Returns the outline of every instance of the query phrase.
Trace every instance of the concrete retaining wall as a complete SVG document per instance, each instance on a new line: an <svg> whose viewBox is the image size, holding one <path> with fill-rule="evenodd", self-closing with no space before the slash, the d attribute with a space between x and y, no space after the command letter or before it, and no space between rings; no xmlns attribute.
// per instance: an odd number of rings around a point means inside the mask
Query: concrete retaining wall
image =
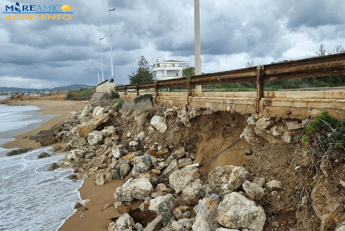
<svg viewBox="0 0 345 231"><path fill-rule="evenodd" d="M184 107L186 106L198 109L206 109L214 111L222 111L237 112L241 114L253 114L257 119L263 116L268 117L270 116L295 119L312 118L326 110L331 115L339 120L343 111L345 111L345 91L306 92L302 91L290 92L278 92L264 92L264 98L261 99L259 105L259 113L256 113L256 92L203 92L199 97L195 93L187 98L187 93L159 93L157 98L153 92L152 94L155 99L155 103L166 105ZM129 93L124 97L124 93L120 93L122 99L131 100L137 96L136 93ZM140 95L146 94L148 93L140 93ZM344 113L343 120L345 117Z"/></svg>

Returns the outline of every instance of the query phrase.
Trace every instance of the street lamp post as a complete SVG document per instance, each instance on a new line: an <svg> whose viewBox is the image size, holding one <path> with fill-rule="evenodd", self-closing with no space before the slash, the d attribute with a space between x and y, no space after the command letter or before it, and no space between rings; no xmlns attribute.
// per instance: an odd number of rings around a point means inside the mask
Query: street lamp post
<svg viewBox="0 0 345 231"><path fill-rule="evenodd" d="M100 38L100 44L101 58L101 63L102 77L102 81L104 81L103 67L102 56L102 47L101 40L105 39L104 38Z"/></svg>
<svg viewBox="0 0 345 231"><path fill-rule="evenodd" d="M97 72L98 72L98 85L100 83L100 79L99 70L100 63L98 58ZM101 56L99 55L96 57L99 58Z"/></svg>
<svg viewBox="0 0 345 231"><path fill-rule="evenodd" d="M111 11L115 11L117 9L113 8L110 8L109 11L109 17L110 33L110 38L111 54L111 69L112 79L114 80L113 64L113 59L112 44L112 37L111 22L110 13Z"/></svg>
<svg viewBox="0 0 345 231"><path fill-rule="evenodd" d="M195 28L195 75L201 75L201 54L200 35L200 15L199 4L199 0L194 0L194 10ZM197 85L195 88L196 93L201 93L202 91L202 85Z"/></svg>

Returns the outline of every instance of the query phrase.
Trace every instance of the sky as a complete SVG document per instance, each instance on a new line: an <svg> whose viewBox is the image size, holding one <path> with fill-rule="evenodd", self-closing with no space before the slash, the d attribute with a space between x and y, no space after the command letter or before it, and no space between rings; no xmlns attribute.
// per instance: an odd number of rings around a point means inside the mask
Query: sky
<svg viewBox="0 0 345 231"><path fill-rule="evenodd" d="M129 84L128 76L138 68L139 57L144 56L151 65L157 61L174 60L187 61L194 67L194 0L119 0L115 1L97 0L48 1L30 0L21 1L19 5L70 5L72 13L70 20L6 20L7 14L3 14L6 5L14 5L17 1L2 0L0 4L1 11L0 26L0 87L50 88L75 84L86 84L94 86L99 82L97 72L100 67L100 38L105 38L101 42L102 47L104 79L111 79L111 64L109 14L108 9L113 7L117 9L110 12L111 20L114 76L116 85ZM345 0L292 0L286 1L258 0L200 0L201 48L201 72L210 73L245 68L247 62L253 61L255 65L263 65L288 59L289 60L303 59L307 56L314 56L322 43L327 52L332 52L338 44L345 46Z"/></svg>

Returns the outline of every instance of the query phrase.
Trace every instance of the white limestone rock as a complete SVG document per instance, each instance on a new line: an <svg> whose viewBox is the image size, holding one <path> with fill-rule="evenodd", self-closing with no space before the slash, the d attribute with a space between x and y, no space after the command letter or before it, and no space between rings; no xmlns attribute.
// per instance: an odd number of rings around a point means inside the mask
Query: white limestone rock
<svg viewBox="0 0 345 231"><path fill-rule="evenodd" d="M258 185L247 180L243 183L243 185L242 186L248 197L253 200L259 200L263 197L264 193L263 187L262 189L259 185Z"/></svg>
<svg viewBox="0 0 345 231"><path fill-rule="evenodd" d="M225 166L218 166L213 170L209 173L208 179L208 183L213 193L215 193L223 197L224 195L228 194L241 187L242 185L247 179L249 175L248 171L243 167L238 167L231 165L227 165Z"/></svg>
<svg viewBox="0 0 345 231"><path fill-rule="evenodd" d="M114 194L114 197L117 202L129 202L133 201L134 197L132 194L132 190L131 183L128 181L120 187L117 188Z"/></svg>
<svg viewBox="0 0 345 231"><path fill-rule="evenodd" d="M93 109L93 107L91 106L85 106L83 110L79 116L78 115L78 119L81 119L79 120L83 119L88 116L88 115Z"/></svg>
<svg viewBox="0 0 345 231"><path fill-rule="evenodd" d="M217 213L217 209L220 201L220 197L215 197L213 198L203 198L201 201L200 199L198 205L193 209L196 213L195 221L192 227L192 231L211 231L216 230L219 226L219 225L216 220Z"/></svg>
<svg viewBox="0 0 345 231"><path fill-rule="evenodd" d="M115 221L117 222L111 222L108 227L108 230L111 231L130 231L134 230L135 224L135 223L132 217L127 213L123 214Z"/></svg>
<svg viewBox="0 0 345 231"><path fill-rule="evenodd" d="M275 190L277 190L282 189L283 185L282 182L275 180L273 180L266 183L266 188L272 191Z"/></svg>
<svg viewBox="0 0 345 231"><path fill-rule="evenodd" d="M101 132L99 131L93 131L89 133L88 136L88 142L90 145L94 145L98 144L103 141L103 136Z"/></svg>
<svg viewBox="0 0 345 231"><path fill-rule="evenodd" d="M203 185L201 180L199 179L196 180L183 189L181 197L183 202L188 205L193 204L197 204L199 200L200 199L204 197L205 195L206 188L205 185Z"/></svg>
<svg viewBox="0 0 345 231"><path fill-rule="evenodd" d="M115 135L116 130L114 126L108 126L104 128L101 132L104 137L109 137L113 135L114 133Z"/></svg>
<svg viewBox="0 0 345 231"><path fill-rule="evenodd" d="M145 198L150 196L153 190L153 187L149 179L147 178L139 178L141 179L136 179L131 182L131 188L132 192L131 193L134 198L141 200L145 199Z"/></svg>
<svg viewBox="0 0 345 231"><path fill-rule="evenodd" d="M175 193L180 193L184 188L196 180L200 178L201 175L200 170L199 168L195 167L188 167L190 168L185 168L177 170L170 175L169 178L169 182L174 190L177 192Z"/></svg>
<svg viewBox="0 0 345 231"><path fill-rule="evenodd" d="M257 120L255 127L256 125L256 128L263 130L264 129L268 129L274 126L275 122L275 119L271 118L267 118L263 117L259 119L258 118L258 122Z"/></svg>
<svg viewBox="0 0 345 231"><path fill-rule="evenodd" d="M98 117L98 116L103 114L104 112L104 108L100 106L96 107L95 107L93 111L93 118Z"/></svg>
<svg viewBox="0 0 345 231"><path fill-rule="evenodd" d="M232 192L232 193L225 195L224 199L219 205L217 210L218 214L217 219L218 223L228 228L237 229L244 229L246 228L250 230L261 231L265 223L266 218L265 213L262 207L257 205L252 201L247 199L247 198L236 192Z"/></svg>
<svg viewBox="0 0 345 231"><path fill-rule="evenodd" d="M85 152L83 150L75 149L71 151L70 152L66 157L66 158L70 160L74 160L76 161L82 158L83 158Z"/></svg>
<svg viewBox="0 0 345 231"><path fill-rule="evenodd" d="M156 115L151 119L150 124L157 129L160 133L164 133L167 129L167 126L164 118L159 116L156 116Z"/></svg>

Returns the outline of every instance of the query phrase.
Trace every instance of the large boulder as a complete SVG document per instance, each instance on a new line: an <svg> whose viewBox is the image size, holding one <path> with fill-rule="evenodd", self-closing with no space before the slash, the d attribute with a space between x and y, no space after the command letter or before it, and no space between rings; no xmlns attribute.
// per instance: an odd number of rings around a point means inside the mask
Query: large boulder
<svg viewBox="0 0 345 231"><path fill-rule="evenodd" d="M120 179L127 176L131 170L130 163L129 161L123 160L121 160L121 159L117 161L113 169L111 171L113 180L114 179Z"/></svg>
<svg viewBox="0 0 345 231"><path fill-rule="evenodd" d="M135 224L134 220L133 219L128 213L124 213L115 221L117 222L111 222L108 227L108 230L111 231L130 231L134 230Z"/></svg>
<svg viewBox="0 0 345 231"><path fill-rule="evenodd" d="M219 226L219 225L216 220L217 212L218 205L220 201L220 197L214 197L212 198L205 198L199 201L198 205L194 208L194 210L196 214L195 221L192 227L192 231L211 231L216 230Z"/></svg>
<svg viewBox="0 0 345 231"><path fill-rule="evenodd" d="M42 135L42 136L39 140L39 141L42 147L43 146L47 146L55 143L59 141L57 140L55 135L54 135L53 131L47 131L46 133Z"/></svg>
<svg viewBox="0 0 345 231"><path fill-rule="evenodd" d="M179 193L184 189L190 184L201 177L200 169L196 167L188 167L190 168L185 168L178 170L177 170L170 175L169 177L169 181L172 187L176 192L177 193Z"/></svg>
<svg viewBox="0 0 345 231"><path fill-rule="evenodd" d="M231 165L228 165L224 166L218 166L213 170L209 173L208 179L208 183L213 192L223 197L224 195L228 194L241 187L242 185L247 179L249 175L248 171L243 167L238 167Z"/></svg>
<svg viewBox="0 0 345 231"><path fill-rule="evenodd" d="M103 136L105 137L109 137L113 135L114 133L115 135L116 130L114 126L108 126L106 127L101 131Z"/></svg>
<svg viewBox="0 0 345 231"><path fill-rule="evenodd" d="M99 116L95 118L94 118L88 122L85 122L77 126L75 131L80 135L85 138L87 138L89 133L97 128L98 125L105 123L109 120L109 114L103 114Z"/></svg>
<svg viewBox="0 0 345 231"><path fill-rule="evenodd" d="M76 161L82 158L83 158L83 157L85 153L85 151L77 149L73 149L75 150L70 151L70 153L65 157L70 160L74 160Z"/></svg>
<svg viewBox="0 0 345 231"><path fill-rule="evenodd" d="M259 119L258 119L255 126L257 126L255 127L262 130L265 129L269 129L274 126L275 122L275 119L271 118L267 118L263 117Z"/></svg>
<svg viewBox="0 0 345 231"><path fill-rule="evenodd" d="M133 201L134 197L133 198L132 191L131 183L132 182L128 181L120 187L117 188L114 194L114 197L117 202L129 202Z"/></svg>
<svg viewBox="0 0 345 231"><path fill-rule="evenodd" d="M71 141L68 143L69 147L74 148L79 148L86 145L86 139L83 137L77 136L73 136Z"/></svg>
<svg viewBox="0 0 345 231"><path fill-rule="evenodd" d="M103 136L101 132L99 131L93 131L89 133L88 136L88 142L90 145L94 145L99 144L102 140L103 142Z"/></svg>
<svg viewBox="0 0 345 231"><path fill-rule="evenodd" d="M185 204L190 205L194 205L198 203L199 199L203 198L205 195L206 190L206 186L204 185L200 179L197 179L187 187L183 189L181 197L181 201Z"/></svg>
<svg viewBox="0 0 345 231"><path fill-rule="evenodd" d="M153 187L149 179L147 178L139 178L141 179L136 179L131 182L131 188L132 192L131 193L134 198L141 200L145 199L145 198L150 196L153 190Z"/></svg>
<svg viewBox="0 0 345 231"><path fill-rule="evenodd" d="M78 117L80 120L83 119L88 116L91 111L92 111L93 107L89 105L87 106L85 106L83 110L79 116Z"/></svg>
<svg viewBox="0 0 345 231"><path fill-rule="evenodd" d="M256 135L254 130L254 126L250 125L249 125L247 126L246 126L243 132L244 137L248 144L255 145L256 143Z"/></svg>
<svg viewBox="0 0 345 231"><path fill-rule="evenodd" d="M345 199L344 195L341 190L339 190L337 185L327 180L320 183L313 189L311 194L312 202L312 206L315 212L317 217L321 220L321 226L320 230L331 230L333 229L342 222L345 221L345 216L343 204L345 204Z"/></svg>
<svg viewBox="0 0 345 231"><path fill-rule="evenodd" d="M265 223L266 218L264 210L261 206L257 206L253 201L247 199L247 198L236 192L232 192L232 193L225 195L224 199L219 205L217 211L218 214L217 219L218 223L228 228L237 229L246 229L252 230L259 231L263 230L263 227Z"/></svg>
<svg viewBox="0 0 345 231"><path fill-rule="evenodd" d="M103 173L99 173L96 175L95 184L98 185L104 185L104 184L112 179L112 176L110 172L107 172Z"/></svg>
<svg viewBox="0 0 345 231"><path fill-rule="evenodd" d="M95 107L93 111L93 115L92 113L93 118L94 118L103 114L104 112L104 108L100 106L96 107Z"/></svg>
<svg viewBox="0 0 345 231"><path fill-rule="evenodd" d="M132 173L134 178L138 178L141 172L142 173L150 171L151 168L153 164L152 158L151 156L146 154L147 155L135 157L134 162L133 172Z"/></svg>
<svg viewBox="0 0 345 231"><path fill-rule="evenodd" d="M167 126L164 118L159 116L156 116L156 115L151 119L150 124L157 129L160 133L164 133L167 129Z"/></svg>

